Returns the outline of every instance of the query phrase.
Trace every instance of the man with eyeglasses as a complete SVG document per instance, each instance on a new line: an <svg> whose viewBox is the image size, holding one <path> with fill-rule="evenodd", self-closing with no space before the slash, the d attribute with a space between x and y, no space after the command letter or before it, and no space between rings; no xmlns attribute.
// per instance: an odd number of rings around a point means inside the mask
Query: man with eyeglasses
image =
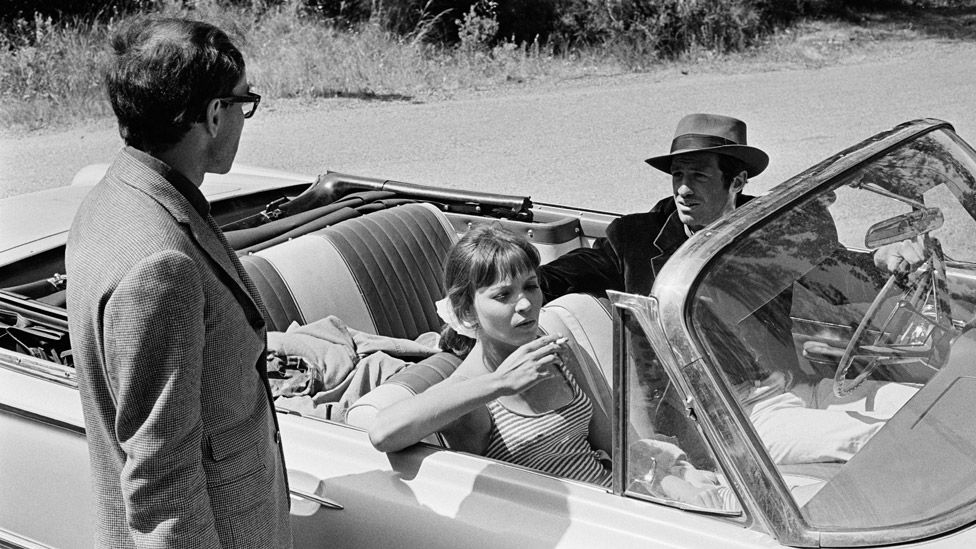
<svg viewBox="0 0 976 549"><path fill-rule="evenodd" d="M207 23L178 19L139 19L112 37L105 82L125 145L104 177L90 192L73 222L66 250L69 325L87 429L95 495L97 547L291 547L288 488L278 428L265 371L265 327L262 301L210 213L208 202L199 188L206 173L227 173L235 158L245 119L253 115L261 98L250 91L243 57L224 32Z"/></svg>

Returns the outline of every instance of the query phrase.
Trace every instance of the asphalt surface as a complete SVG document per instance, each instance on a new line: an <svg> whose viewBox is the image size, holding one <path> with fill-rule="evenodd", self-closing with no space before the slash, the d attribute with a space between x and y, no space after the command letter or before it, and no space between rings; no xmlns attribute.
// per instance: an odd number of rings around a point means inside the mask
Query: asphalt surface
<svg viewBox="0 0 976 549"><path fill-rule="evenodd" d="M528 195L536 200L618 212L638 211L670 192L669 178L643 163L643 158L666 152L677 120L688 112L714 112L736 116L748 122L750 143L767 151L772 159L768 170L750 182L751 192L762 192L837 151L906 120L931 116L950 121L962 137L976 144L976 43L933 44L899 57L813 70L781 70L743 74L682 74L678 71L579 80L555 85L529 86L472 94L465 98L427 102L356 102L348 100L322 101L311 107L264 102L255 117L247 121L238 156L239 163L312 174L329 170L425 184ZM102 124L60 132L0 139L0 197L69 184L76 170L90 163L109 162L122 143L108 120Z"/></svg>

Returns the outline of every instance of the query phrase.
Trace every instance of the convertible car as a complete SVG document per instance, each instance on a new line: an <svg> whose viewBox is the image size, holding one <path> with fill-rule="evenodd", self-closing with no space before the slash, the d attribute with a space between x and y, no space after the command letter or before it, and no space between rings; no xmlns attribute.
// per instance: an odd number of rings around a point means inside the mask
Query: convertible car
<svg viewBox="0 0 976 549"><path fill-rule="evenodd" d="M976 193L976 152L944 121L925 119L899 125L824 160L691 237L659 273L651 294L565 295L545 304L539 327L569 337L569 365L595 405L591 443L611 455L613 483L608 489L451 449L437 436L400 452L385 454L373 449L365 432L381 407L437 383L457 364L440 354L410 359L361 385L358 393L318 391L310 384L277 400L291 489L293 534L297 547L858 547L875 546L976 547ZM419 340L441 327L433 303L442 296L439 278L446 251L469 226L495 222L528 236L546 261L593 242L619 214L535 202L528 197L453 190L332 173L310 176L239 167L226 176L208 178L203 187L215 215L262 295L268 325L276 337L326 322L397 340ZM71 186L0 200L0 547L88 547L93 523L88 451L65 310L64 246L74 210L105 168L97 165L81 171ZM904 244L923 252L924 262L891 271L876 256ZM269 376L310 368L311 360L300 355L269 363Z"/></svg>

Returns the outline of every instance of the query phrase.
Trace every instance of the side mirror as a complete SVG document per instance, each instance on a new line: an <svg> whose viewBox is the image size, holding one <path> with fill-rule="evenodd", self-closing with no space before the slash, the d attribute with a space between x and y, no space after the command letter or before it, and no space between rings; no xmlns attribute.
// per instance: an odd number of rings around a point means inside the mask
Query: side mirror
<svg viewBox="0 0 976 549"><path fill-rule="evenodd" d="M871 226L865 236L865 246L873 250L885 245L913 238L941 228L944 223L944 218L940 208L924 208L881 221Z"/></svg>

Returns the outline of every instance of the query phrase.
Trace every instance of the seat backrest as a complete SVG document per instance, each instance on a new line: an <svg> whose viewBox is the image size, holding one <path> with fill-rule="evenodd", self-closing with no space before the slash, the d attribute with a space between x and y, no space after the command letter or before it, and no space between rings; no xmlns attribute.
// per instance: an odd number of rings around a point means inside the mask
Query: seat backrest
<svg viewBox="0 0 976 549"><path fill-rule="evenodd" d="M613 328L609 302L606 298L600 298L587 294L567 294L551 301L541 310L539 321L540 327L548 334L561 334L567 337L572 356L566 363L577 382L593 403L593 418L590 425L590 441L593 446L611 453L613 400L612 393Z"/></svg>
<svg viewBox="0 0 976 549"><path fill-rule="evenodd" d="M457 238L457 234L442 212L431 204L415 203L378 211L319 230L242 257L241 261L258 288L265 303L269 330L284 331L291 322L306 324L330 315L338 316L350 327L361 331L392 337L412 339L425 332L438 331L441 324L433 304L442 296L441 275L448 250Z"/></svg>

